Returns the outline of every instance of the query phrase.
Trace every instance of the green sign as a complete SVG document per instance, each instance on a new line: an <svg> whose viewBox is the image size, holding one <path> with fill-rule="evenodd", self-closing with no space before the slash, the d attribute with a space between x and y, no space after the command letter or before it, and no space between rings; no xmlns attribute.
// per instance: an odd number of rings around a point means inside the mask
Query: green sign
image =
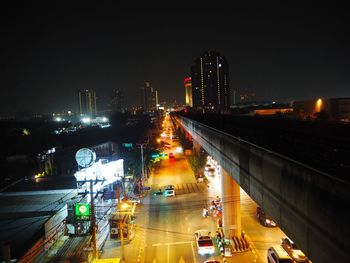
<svg viewBox="0 0 350 263"><path fill-rule="evenodd" d="M155 158L159 158L159 154L154 154L150 157Z"/></svg>
<svg viewBox="0 0 350 263"><path fill-rule="evenodd" d="M123 143L123 145L122 143L123 147L128 148L132 148L133 146L133 144L131 143Z"/></svg>
<svg viewBox="0 0 350 263"><path fill-rule="evenodd" d="M85 220L89 220L91 215L91 213L90 204L77 203L76 205L75 203L75 214L77 218L78 219Z"/></svg>

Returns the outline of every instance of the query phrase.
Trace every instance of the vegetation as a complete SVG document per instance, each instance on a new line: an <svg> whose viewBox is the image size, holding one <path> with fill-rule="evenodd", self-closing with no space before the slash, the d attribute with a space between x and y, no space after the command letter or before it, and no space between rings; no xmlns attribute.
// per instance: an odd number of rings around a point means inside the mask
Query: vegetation
<svg viewBox="0 0 350 263"><path fill-rule="evenodd" d="M195 151L192 152L194 153L190 156L188 160L194 173L197 179L203 172L203 169L205 165L206 161L207 154L206 154L202 152L198 153Z"/></svg>

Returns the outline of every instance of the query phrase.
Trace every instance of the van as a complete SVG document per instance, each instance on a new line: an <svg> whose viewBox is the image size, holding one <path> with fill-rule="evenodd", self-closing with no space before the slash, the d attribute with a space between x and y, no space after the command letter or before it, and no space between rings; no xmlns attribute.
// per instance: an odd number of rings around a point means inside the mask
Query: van
<svg viewBox="0 0 350 263"><path fill-rule="evenodd" d="M292 259L284 249L280 246L273 246L275 247L270 247L267 252L267 262L270 263L293 263L293 261Z"/></svg>

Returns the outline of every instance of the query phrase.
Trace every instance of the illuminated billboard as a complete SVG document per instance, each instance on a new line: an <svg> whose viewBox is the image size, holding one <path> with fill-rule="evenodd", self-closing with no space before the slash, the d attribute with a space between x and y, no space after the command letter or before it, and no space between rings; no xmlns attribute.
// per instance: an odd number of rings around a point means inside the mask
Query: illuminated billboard
<svg viewBox="0 0 350 263"><path fill-rule="evenodd" d="M75 214L77 219L84 220L90 220L91 213L90 204L81 203L77 203L76 205L75 203Z"/></svg>
<svg viewBox="0 0 350 263"><path fill-rule="evenodd" d="M91 166L77 171L74 175L77 181L79 186L79 190L85 190L89 191L89 184L86 182L91 180L95 181L93 188L96 192L100 190L104 187L117 181L122 179L124 175L123 159L118 160L109 162L102 162L101 158L99 161L95 163Z"/></svg>

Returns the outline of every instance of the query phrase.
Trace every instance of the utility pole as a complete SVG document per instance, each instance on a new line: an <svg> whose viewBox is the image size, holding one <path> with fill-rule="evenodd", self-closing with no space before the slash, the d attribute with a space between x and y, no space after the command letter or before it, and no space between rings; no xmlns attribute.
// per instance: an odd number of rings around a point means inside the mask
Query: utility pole
<svg viewBox="0 0 350 263"><path fill-rule="evenodd" d="M89 180L90 184L90 197L91 215L92 234L93 250L93 258L96 259L98 258L97 239L96 222L95 212L94 201L94 197L93 186L94 182L93 180Z"/></svg>
<svg viewBox="0 0 350 263"><path fill-rule="evenodd" d="M140 144L141 148L141 159L142 173L142 181L144 178L144 164L143 149L143 144Z"/></svg>
<svg viewBox="0 0 350 263"><path fill-rule="evenodd" d="M123 195L125 199L126 198L127 199L128 198L127 195L125 185L125 174L122 178Z"/></svg>
<svg viewBox="0 0 350 263"><path fill-rule="evenodd" d="M120 187L118 182L117 188L118 206L118 214L119 230L119 234L121 243L122 255L122 260L125 260L124 241L123 230L124 225L122 221L123 220L121 214L121 206L120 191Z"/></svg>

